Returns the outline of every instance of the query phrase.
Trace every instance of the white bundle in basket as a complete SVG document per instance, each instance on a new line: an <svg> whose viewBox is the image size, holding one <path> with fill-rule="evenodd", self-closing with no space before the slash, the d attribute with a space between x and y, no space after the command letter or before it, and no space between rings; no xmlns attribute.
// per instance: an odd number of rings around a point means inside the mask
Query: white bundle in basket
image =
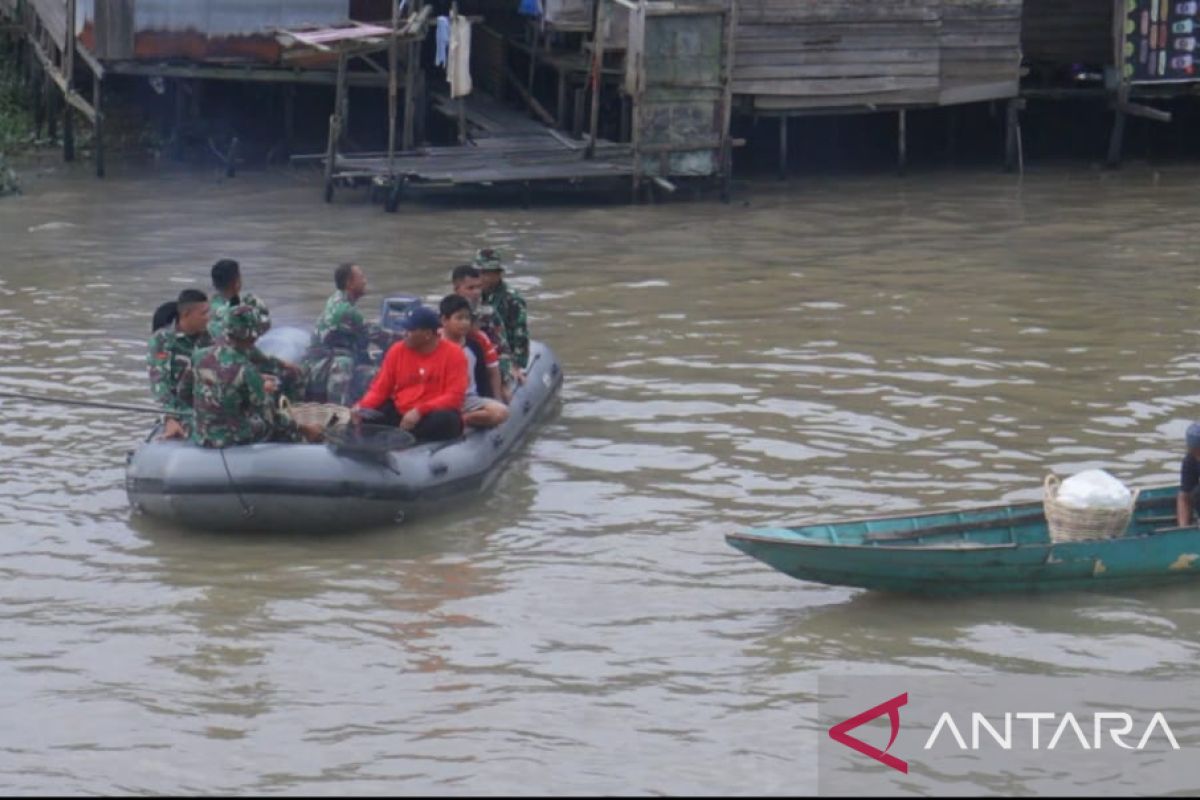
<svg viewBox="0 0 1200 800"><path fill-rule="evenodd" d="M1116 510L1129 508L1134 494L1122 482L1104 470L1090 469L1076 474L1063 481L1056 494L1056 500L1061 505L1077 509L1111 509Z"/></svg>

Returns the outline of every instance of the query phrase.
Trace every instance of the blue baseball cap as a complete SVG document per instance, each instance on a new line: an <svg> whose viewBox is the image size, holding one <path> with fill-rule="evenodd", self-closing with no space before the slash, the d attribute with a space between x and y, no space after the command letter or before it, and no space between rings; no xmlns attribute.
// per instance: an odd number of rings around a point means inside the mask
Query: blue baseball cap
<svg viewBox="0 0 1200 800"><path fill-rule="evenodd" d="M414 307L400 323L402 329L408 331L425 329L437 331L441 326L441 321L438 313L431 308L423 305Z"/></svg>

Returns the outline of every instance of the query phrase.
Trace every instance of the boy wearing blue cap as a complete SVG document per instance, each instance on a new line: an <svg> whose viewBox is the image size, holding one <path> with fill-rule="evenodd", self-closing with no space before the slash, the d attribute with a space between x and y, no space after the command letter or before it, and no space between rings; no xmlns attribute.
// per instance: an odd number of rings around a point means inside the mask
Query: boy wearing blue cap
<svg viewBox="0 0 1200 800"><path fill-rule="evenodd" d="M1197 494L1200 487L1200 423L1191 423L1186 432L1186 441L1187 451L1181 463L1181 473L1180 490L1177 496L1177 523L1180 527L1191 525L1196 506Z"/></svg>

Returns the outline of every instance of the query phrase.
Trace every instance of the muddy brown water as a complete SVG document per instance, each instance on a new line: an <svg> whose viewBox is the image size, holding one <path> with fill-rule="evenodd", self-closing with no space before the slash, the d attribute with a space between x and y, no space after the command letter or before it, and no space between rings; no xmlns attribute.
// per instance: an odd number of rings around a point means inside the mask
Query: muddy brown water
<svg viewBox="0 0 1200 800"><path fill-rule="evenodd" d="M208 173L118 173L103 182L53 169L0 207L0 386L147 404L144 351L152 308L187 286L203 286L215 258L233 256L278 323L311 324L330 290L333 265L355 259L369 272L371 313L385 291L442 295L450 267L484 244L502 248L530 305L532 331L555 347L567 372L561 412L536 433L489 496L402 528L320 536L195 534L129 515L122 461L147 426L140 416L0 401L0 786L9 792L791 793L816 790L817 675L995 673L1190 678L1200 652L1194 589L955 601L909 600L790 580L726 546L723 534L750 526L1036 499L1043 474L1101 466L1136 486L1175 481L1183 428L1200 414L1200 282L1196 269L1196 170L1131 168L1115 175L1063 168L1017 179L988 172L828 179L740 186L737 203L506 207L407 204L393 217L351 195L326 207L310 174L247 175L221 182Z"/></svg>

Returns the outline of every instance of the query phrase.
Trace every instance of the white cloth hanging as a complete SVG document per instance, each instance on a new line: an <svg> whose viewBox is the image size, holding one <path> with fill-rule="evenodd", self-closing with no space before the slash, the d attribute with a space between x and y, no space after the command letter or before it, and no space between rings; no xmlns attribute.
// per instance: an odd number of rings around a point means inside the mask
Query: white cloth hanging
<svg viewBox="0 0 1200 800"><path fill-rule="evenodd" d="M471 22L467 17L455 14L451 20L447 73L452 98L462 97L471 93L473 87L470 72Z"/></svg>

